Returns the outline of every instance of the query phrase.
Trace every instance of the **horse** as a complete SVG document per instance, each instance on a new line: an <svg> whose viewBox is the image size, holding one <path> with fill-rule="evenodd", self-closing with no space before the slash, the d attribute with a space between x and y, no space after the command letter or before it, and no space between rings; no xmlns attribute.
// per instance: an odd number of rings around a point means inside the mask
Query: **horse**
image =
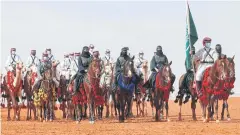
<svg viewBox="0 0 240 135"><path fill-rule="evenodd" d="M166 120L169 121L171 121L168 118L168 102L171 86L171 75L172 73L170 65L173 63L171 61L170 63L162 66L162 68L160 68L156 76L155 88L154 93L154 103L156 111L155 118L156 121L162 120L160 116L162 115L164 103L165 103L166 115Z"/></svg>
<svg viewBox="0 0 240 135"><path fill-rule="evenodd" d="M35 81L37 77L37 67L36 65L32 65L30 68L30 72L29 70L24 78L24 92L26 93L27 103L27 116L26 120L30 120L31 118L31 111L33 110L34 117L35 121L37 118L36 113L36 109L33 102L33 86Z"/></svg>
<svg viewBox="0 0 240 135"><path fill-rule="evenodd" d="M11 119L10 115L10 111L11 107L10 100L12 101L12 107L14 111L14 120L20 120L20 115L21 107L23 106L22 95L22 81L23 63L21 62L17 62L16 65L16 70L12 71L8 71L7 74L4 78L3 85L6 86L5 89L7 96L10 96L10 98L8 98L8 118L6 119L10 120ZM20 105L18 105L18 103L19 101Z"/></svg>
<svg viewBox="0 0 240 135"><path fill-rule="evenodd" d="M226 61L226 57L225 57L221 59L217 59L214 63L214 65L206 69L204 73L202 85L202 89L201 90L203 94L204 95L199 98L200 99L200 103L202 108L202 112L203 122L209 122L209 120L211 116L211 107L215 99L211 97L217 95L221 96L225 91L224 89L224 85L226 81L228 70ZM218 112L216 112L216 122L219 122L218 117ZM207 108L208 110L208 111L206 110Z"/></svg>
<svg viewBox="0 0 240 135"><path fill-rule="evenodd" d="M56 72L54 73L55 70L59 62L53 62L52 65L51 69L48 69L44 72L43 79L38 82L34 87L34 105L37 107L38 111L38 116L40 121L42 122L43 120L48 121L48 118L50 122L53 121L54 117L54 103L56 99L56 89L57 85L53 77Z"/></svg>
<svg viewBox="0 0 240 135"><path fill-rule="evenodd" d="M184 104L188 102L190 97L191 97L191 104L192 114L192 118L195 122L197 120L196 115L196 111L195 113L196 107L197 97L196 90L194 86L194 75L193 71L191 71L187 73L182 75L179 80L179 89L178 96L177 96L175 101L173 102L177 103L179 102L180 109L178 118L181 122L182 118L182 112L181 114L182 107L183 102ZM184 102L183 100L185 94L186 95L185 98ZM184 76L186 76L185 81L184 78ZM184 80L185 82L183 82Z"/></svg>
<svg viewBox="0 0 240 135"><path fill-rule="evenodd" d="M111 115L113 118L113 94L112 94L113 92L112 88L113 78L113 74L114 66L112 62L111 64L108 60L108 62L104 64L101 77L100 82L100 87L102 90L104 94L105 105L106 107L106 118L108 118L110 114L109 105L111 108Z"/></svg>
<svg viewBox="0 0 240 135"><path fill-rule="evenodd" d="M218 102L219 100L223 100L222 110L221 115L221 120L224 120L224 112L226 108L227 112L227 120L229 121L231 120L230 115L228 108L228 103L227 101L230 94L232 94L232 89L234 88L235 76L235 70L234 55L232 58L230 57L226 59L226 62L228 70L228 77L226 79L226 83L225 81L224 87L225 91L220 95L215 95L212 97L215 102L212 103L211 109L212 113L211 111L211 117L213 120L214 110L215 108L216 114L217 116L218 114L217 115L218 110ZM215 103L216 103L215 106L214 108L214 104Z"/></svg>
<svg viewBox="0 0 240 135"><path fill-rule="evenodd" d="M100 59L96 59L94 58L90 64L86 75L83 83L84 87L87 97L87 101L89 109L89 121L92 125L93 124L95 120L94 119L94 113L95 107L98 107L98 118L101 119L102 117L104 101L104 97L102 89L100 89L100 85L101 69L101 61Z"/></svg>
<svg viewBox="0 0 240 135"><path fill-rule="evenodd" d="M67 71L63 71L66 73L63 73L60 77L59 85L58 90L58 95L59 99L58 97L60 104L61 102L60 107L61 111L62 109L63 115L63 116L61 117L66 118L66 111L67 107L66 109L68 94L67 88L69 83L67 80L69 80L70 76L69 71L65 72Z"/></svg>
<svg viewBox="0 0 240 135"><path fill-rule="evenodd" d="M125 61L124 66L123 64L123 69L122 73L119 74L118 79L118 88L116 93L117 95L117 100L116 98L117 103L117 107L119 116L119 122L124 122L126 116L127 119L130 115L131 111L131 107L132 99L136 83L136 77L134 73L134 66L133 61L134 57L129 60Z"/></svg>
<svg viewBox="0 0 240 135"><path fill-rule="evenodd" d="M148 74L148 62L146 59L144 62L143 60L141 71L142 80L141 80L139 84L138 82L137 89L139 91L135 92L136 94L136 105L137 111L137 116L139 116L139 114L143 116L147 115L147 103L145 101L147 94L146 95L146 90L143 86L147 80ZM138 113L139 110L140 113ZM142 109L141 107L142 105ZM145 108L146 106L146 110Z"/></svg>

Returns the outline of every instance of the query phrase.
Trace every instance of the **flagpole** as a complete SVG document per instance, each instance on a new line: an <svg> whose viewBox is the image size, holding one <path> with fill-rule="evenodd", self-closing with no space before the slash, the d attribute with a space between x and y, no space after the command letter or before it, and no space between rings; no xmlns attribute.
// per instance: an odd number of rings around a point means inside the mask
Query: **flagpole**
<svg viewBox="0 0 240 135"><path fill-rule="evenodd" d="M189 49L190 56L191 58L190 58L191 61L190 62L192 66L194 74L195 77L195 69L194 60L191 59L192 57L193 55L194 54L190 53L192 49L192 46L190 37L191 33L190 35L190 29L189 16L189 11L190 13L189 9L190 10L188 2L188 0L186 0L187 4L187 15L188 17L187 21L188 25L188 37L190 48L189 46L190 51Z"/></svg>

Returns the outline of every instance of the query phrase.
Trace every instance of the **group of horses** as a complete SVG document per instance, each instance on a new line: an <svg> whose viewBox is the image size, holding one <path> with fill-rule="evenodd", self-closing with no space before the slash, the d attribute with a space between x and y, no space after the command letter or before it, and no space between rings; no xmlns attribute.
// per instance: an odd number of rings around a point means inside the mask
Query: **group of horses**
<svg viewBox="0 0 240 135"><path fill-rule="evenodd" d="M150 90L148 96L147 91L143 86L149 76L148 71L148 61L143 61L140 80L137 79L134 64L134 57L130 60L125 62L121 72L117 78L117 86L115 85L114 80L115 64L110 62L103 64L100 59L93 59L86 74L83 78L83 83L79 86L79 90L74 90L74 79L68 81L64 75L57 77L58 72L57 67L60 63L57 61L53 62L51 68L45 71L42 79L36 83L34 83L37 77L37 67L32 65L26 76L22 77L24 72L26 72L22 62L18 62L16 65L16 70L13 72L7 72L7 75L3 77L3 82L1 85L2 93L7 100L8 114L8 120L10 120L10 111L13 107L15 120L20 120L20 112L23 105L22 88L26 94L27 106L27 120L31 119L32 110L33 111L34 119L41 121L53 121L55 118L54 107L57 100L60 102L60 108L62 111L62 117L66 119L73 119L78 123L83 119L88 117L90 123L94 123L96 118L102 119L103 115L103 108L106 107L106 117L115 116L121 122L133 115L132 110L134 98L136 102L137 112L137 116L143 116L147 115L146 100L149 96L153 116L157 122L163 119L163 111L165 106L166 112L166 120L170 121L168 117L168 103L171 86L171 76L172 72L171 67L171 62L160 68L156 76L155 88ZM227 58L225 57L216 61L213 66L207 69L204 74L202 86L203 95L199 100L202 110L203 121L208 122L212 118L215 110L217 122L218 120L218 100L224 100L222 116L220 117L224 119L224 109L228 109L227 101L235 80L235 69L234 58ZM196 121L196 113L195 113L197 98L194 81L194 72L187 74L184 87L179 87L179 92L175 102L179 102L180 109L179 116L179 120L182 120L181 111L182 103L186 103L191 97L192 118ZM179 86L182 84L184 74L179 79ZM196 70L199 61L195 61L194 64ZM229 111L228 113L228 118L230 119ZM185 96L185 101L182 100ZM153 110L155 106L155 111Z"/></svg>

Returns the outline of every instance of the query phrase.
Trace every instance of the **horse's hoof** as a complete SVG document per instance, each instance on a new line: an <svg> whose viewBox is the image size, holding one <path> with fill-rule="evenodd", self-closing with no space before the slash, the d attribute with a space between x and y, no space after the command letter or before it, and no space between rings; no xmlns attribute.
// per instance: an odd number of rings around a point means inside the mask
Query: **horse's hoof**
<svg viewBox="0 0 240 135"><path fill-rule="evenodd" d="M227 118L227 121L231 121L231 118Z"/></svg>
<svg viewBox="0 0 240 135"><path fill-rule="evenodd" d="M50 123L51 122L54 120L50 119Z"/></svg>
<svg viewBox="0 0 240 135"><path fill-rule="evenodd" d="M81 122L77 121L76 120L76 124L79 124Z"/></svg>
<svg viewBox="0 0 240 135"><path fill-rule="evenodd" d="M8 116L7 121L11 121L11 118L9 117Z"/></svg>
<svg viewBox="0 0 240 135"><path fill-rule="evenodd" d="M167 122L170 122L172 120L168 119L167 118Z"/></svg>
<svg viewBox="0 0 240 135"><path fill-rule="evenodd" d="M216 123L219 123L221 121L217 120L216 119Z"/></svg>

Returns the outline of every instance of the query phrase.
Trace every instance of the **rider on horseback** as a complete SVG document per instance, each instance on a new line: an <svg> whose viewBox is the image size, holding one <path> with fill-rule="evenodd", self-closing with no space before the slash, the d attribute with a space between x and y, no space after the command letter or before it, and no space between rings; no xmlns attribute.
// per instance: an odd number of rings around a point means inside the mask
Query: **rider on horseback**
<svg viewBox="0 0 240 135"><path fill-rule="evenodd" d="M31 69L30 70L31 66L35 65L38 69L40 65L40 60L36 55L36 50L31 50L30 56L28 58L26 62L26 63L27 72L26 72L25 73L24 77L25 75L26 77L27 73L28 72L32 70ZM40 72L37 72L38 76L40 76Z"/></svg>
<svg viewBox="0 0 240 135"><path fill-rule="evenodd" d="M44 76L44 72L51 69L52 64L51 63L49 60L48 54L47 53L43 53L42 56L42 60L41 65L39 69L40 70L41 80Z"/></svg>
<svg viewBox="0 0 240 135"><path fill-rule="evenodd" d="M118 84L118 78L120 74L121 74L123 70L124 64L126 61L130 61L132 60L130 56L129 57L128 52L129 48L127 47L123 47L120 54L120 58L119 56L116 62L115 73L115 79L114 79L116 87Z"/></svg>
<svg viewBox="0 0 240 135"><path fill-rule="evenodd" d="M198 97L201 97L202 95L201 87L202 85L202 79L204 72L207 68L212 66L217 58L218 58L218 54L214 49L210 48L211 44L211 38L207 37L206 36L203 40L203 44L204 48L200 49L195 55L195 61L200 61L198 68L196 72L196 76L195 77L196 81L196 85L197 93ZM219 48L218 46L217 48Z"/></svg>
<svg viewBox="0 0 240 135"><path fill-rule="evenodd" d="M48 54L48 61L51 62L55 61L55 59L53 55L52 56L52 52L50 48L48 48L44 51Z"/></svg>
<svg viewBox="0 0 240 135"><path fill-rule="evenodd" d="M111 53L109 49L108 48L105 52L105 55L102 59L104 66L105 66L109 64L113 64L114 62L112 56L111 58Z"/></svg>
<svg viewBox="0 0 240 135"><path fill-rule="evenodd" d="M74 92L80 91L79 90L80 83L81 85L83 82L84 77L87 72L89 66L92 60L92 57L90 53L89 52L89 48L86 46L84 46L82 50L82 54L81 55L78 59L78 72L77 72L75 81L74 86Z"/></svg>
<svg viewBox="0 0 240 135"><path fill-rule="evenodd" d="M150 69L152 72L152 73L149 78L149 80L143 85L148 88L152 88L154 91L155 85L155 81L157 73L164 65L168 64L168 60L167 58L163 53L162 48L159 44L159 46L157 46L155 55L153 57L150 64ZM169 91L174 91L173 86L172 86L174 82L175 80L175 76L173 73L171 76L171 87L172 85L171 90Z"/></svg>
<svg viewBox="0 0 240 135"><path fill-rule="evenodd" d="M138 58L134 60L136 61L135 62L134 65L135 63L136 74L140 77L142 78L142 74L143 75L141 70L143 65L143 62L146 61L143 56L144 56L144 52L142 51L141 50L138 54Z"/></svg>
<svg viewBox="0 0 240 135"><path fill-rule="evenodd" d="M64 55L64 60L62 61L60 67L61 65L61 74L59 75L65 76L67 85L69 82L70 76L70 72L71 60L69 59L69 55L67 54Z"/></svg>
<svg viewBox="0 0 240 135"><path fill-rule="evenodd" d="M190 59L191 61L190 66L187 66L186 64L187 64L185 59L185 66L186 70L186 74L184 74L184 77L182 83L179 87L183 87L186 88L187 86L186 85L187 81L186 83L186 79L190 73L191 74L192 74L194 70L193 63L195 52L195 48L196 47L192 46L190 52Z"/></svg>
<svg viewBox="0 0 240 135"><path fill-rule="evenodd" d="M8 56L6 63L5 68L7 72L10 71L11 72L16 71L16 66L17 62L22 62L20 56L16 54L16 48L11 48L10 52L10 56ZM14 73L15 75L15 72Z"/></svg>
<svg viewBox="0 0 240 135"><path fill-rule="evenodd" d="M93 54L94 48L95 48L93 44L90 44L89 47L89 51L92 56Z"/></svg>

